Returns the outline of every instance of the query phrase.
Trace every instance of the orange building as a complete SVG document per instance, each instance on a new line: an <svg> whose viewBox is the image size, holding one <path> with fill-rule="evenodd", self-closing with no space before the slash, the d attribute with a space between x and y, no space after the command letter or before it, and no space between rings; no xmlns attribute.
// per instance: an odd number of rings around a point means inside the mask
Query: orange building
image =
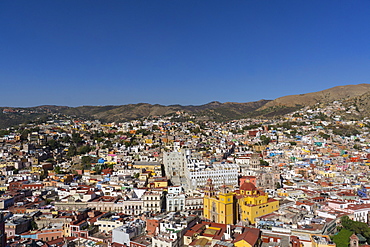
<svg viewBox="0 0 370 247"><path fill-rule="evenodd" d="M257 178L254 176L244 176L240 178L239 182L239 186L241 186L244 182L248 181L256 186L257 186Z"/></svg>
<svg viewBox="0 0 370 247"><path fill-rule="evenodd" d="M20 237L26 239L30 238L33 239L41 240L45 241L49 241L63 237L63 229L61 228L49 228L51 229L47 229L31 231L24 233L20 234Z"/></svg>

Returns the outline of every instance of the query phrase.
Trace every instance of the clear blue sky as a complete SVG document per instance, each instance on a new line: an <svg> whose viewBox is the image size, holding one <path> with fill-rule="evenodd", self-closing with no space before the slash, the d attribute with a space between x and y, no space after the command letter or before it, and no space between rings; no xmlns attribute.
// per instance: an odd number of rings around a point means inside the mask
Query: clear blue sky
<svg viewBox="0 0 370 247"><path fill-rule="evenodd" d="M370 83L370 1L347 1L332 0L309 1L285 0L281 1L249 0L236 1L198 0L129 0L106 1L54 0L21 1L1 0L0 8L0 106L32 106L48 104L73 106L86 105L115 105L144 102L148 103L194 105L204 104L211 101L230 102L245 102L276 98L287 95L313 92L340 85Z"/></svg>

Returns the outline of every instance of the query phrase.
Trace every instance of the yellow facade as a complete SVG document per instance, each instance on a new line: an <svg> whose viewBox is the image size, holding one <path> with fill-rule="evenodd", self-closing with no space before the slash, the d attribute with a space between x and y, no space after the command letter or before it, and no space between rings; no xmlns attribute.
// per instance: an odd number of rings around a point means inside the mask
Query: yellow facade
<svg viewBox="0 0 370 247"><path fill-rule="evenodd" d="M145 181L149 178L150 174L151 173L141 173L139 177L140 182L141 181Z"/></svg>
<svg viewBox="0 0 370 247"><path fill-rule="evenodd" d="M216 197L204 197L204 217L210 219L215 222L225 224L234 224L235 220L234 199L233 193L228 192L230 193L221 193Z"/></svg>
<svg viewBox="0 0 370 247"><path fill-rule="evenodd" d="M205 192L203 209L204 211L204 217L216 223L229 224L235 224L238 220L247 221L254 225L255 221L255 218L271 213L279 209L279 202L273 199L269 199L267 194L256 189L254 185L248 181L244 183L238 191L232 192L227 192L225 187L221 188L221 191L216 195L212 182L208 180Z"/></svg>
<svg viewBox="0 0 370 247"><path fill-rule="evenodd" d="M168 186L168 182L166 181L155 181L154 183L154 187L157 188L169 187Z"/></svg>
<svg viewBox="0 0 370 247"><path fill-rule="evenodd" d="M315 234L317 235L312 235L310 236L312 245L312 247L335 247L336 245L337 244L333 243L328 235L321 235Z"/></svg>
<svg viewBox="0 0 370 247"><path fill-rule="evenodd" d="M144 170L154 172L155 170L159 170L161 169L161 165L155 164L133 164L133 168L140 169L146 169Z"/></svg>
<svg viewBox="0 0 370 247"><path fill-rule="evenodd" d="M61 179L60 181L63 182L72 182L73 178L72 175L64 175Z"/></svg>
<svg viewBox="0 0 370 247"><path fill-rule="evenodd" d="M242 198L244 199L239 200L239 206L241 210L240 215L241 219L245 221L247 218L250 223L254 224L255 222L255 218L271 213L279 209L279 202L275 200L270 201L270 202L265 199L267 198L261 198L264 202L260 204L254 205L247 204L246 202L248 199L246 198Z"/></svg>
<svg viewBox="0 0 370 247"><path fill-rule="evenodd" d="M253 150L257 152L261 152L265 150L267 146L265 145L253 145Z"/></svg>
<svg viewBox="0 0 370 247"><path fill-rule="evenodd" d="M335 173L331 172L324 172L323 175L324 176L328 178L333 178L337 175Z"/></svg>
<svg viewBox="0 0 370 247"><path fill-rule="evenodd" d="M89 179L89 183L92 184L97 184L98 181L95 179Z"/></svg>
<svg viewBox="0 0 370 247"><path fill-rule="evenodd" d="M35 165L31 167L31 172L33 173L37 173L42 174L43 172L43 171L42 167L38 165Z"/></svg>
<svg viewBox="0 0 370 247"><path fill-rule="evenodd" d="M243 240L236 242L234 244L235 247L252 247L252 245L250 245L247 241Z"/></svg>

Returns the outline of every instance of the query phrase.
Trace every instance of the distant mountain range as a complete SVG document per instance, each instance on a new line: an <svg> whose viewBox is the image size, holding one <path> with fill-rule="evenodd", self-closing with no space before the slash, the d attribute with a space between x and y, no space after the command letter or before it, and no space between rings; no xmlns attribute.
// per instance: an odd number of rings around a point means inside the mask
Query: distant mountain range
<svg viewBox="0 0 370 247"><path fill-rule="evenodd" d="M199 120L205 120L224 121L228 120L252 117L269 117L280 116L299 109L306 106L311 106L317 103L325 104L335 101L342 101L349 105L353 105L357 107L363 116L370 116L370 84L339 86L317 92L295 95L291 95L278 98L274 100L262 100L254 102L240 103L229 102L223 103L215 101L207 104L196 106L191 105L189 106L173 105L167 106L155 104L154 105L145 103L133 104L115 106L111 105L107 106L86 106L74 107L46 105L42 106L26 108L0 107L0 127L2 128L37 120L44 120L56 113L69 116L74 116L87 119L98 119L104 122L116 122L158 116L166 116L175 115L179 112L186 113L193 115Z"/></svg>

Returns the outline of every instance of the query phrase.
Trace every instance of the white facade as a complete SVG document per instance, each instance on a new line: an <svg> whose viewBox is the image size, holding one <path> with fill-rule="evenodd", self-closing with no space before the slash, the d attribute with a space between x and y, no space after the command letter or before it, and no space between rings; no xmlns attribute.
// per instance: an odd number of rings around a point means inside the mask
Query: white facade
<svg viewBox="0 0 370 247"><path fill-rule="evenodd" d="M162 192L154 191L146 191L142 197L143 202L144 206L143 205L144 212L161 212L162 206Z"/></svg>
<svg viewBox="0 0 370 247"><path fill-rule="evenodd" d="M236 164L243 165L249 165L250 161L250 157L245 156L241 156L236 158L235 159Z"/></svg>
<svg viewBox="0 0 370 247"><path fill-rule="evenodd" d="M180 186L171 186L169 187L168 188L168 194L178 194L183 193L183 188Z"/></svg>
<svg viewBox="0 0 370 247"><path fill-rule="evenodd" d="M352 220L366 223L368 223L368 215L369 209L364 209L360 210L356 210L354 213L354 219Z"/></svg>
<svg viewBox="0 0 370 247"><path fill-rule="evenodd" d="M166 199L166 211L169 212L181 211L185 209L185 194L167 194Z"/></svg>
<svg viewBox="0 0 370 247"><path fill-rule="evenodd" d="M166 175L171 177L173 176L177 176L177 175L181 176L185 175L186 155L184 150L180 150L182 151L164 152L163 157L163 163L165 167L166 173Z"/></svg>
<svg viewBox="0 0 370 247"><path fill-rule="evenodd" d="M206 166L205 162L196 160L197 159L188 159L187 162L187 167L188 171L197 171L202 170L206 168Z"/></svg>
<svg viewBox="0 0 370 247"><path fill-rule="evenodd" d="M203 207L203 198L205 197L198 195L193 195L195 196L190 196L186 197L185 202L185 210L189 210L202 209Z"/></svg>
<svg viewBox="0 0 370 247"><path fill-rule="evenodd" d="M176 221L176 220L172 218L174 213L170 213L168 218L163 220L159 225L159 231L157 235L152 238L152 246L155 247L178 247L183 246L183 242L182 240L184 229L188 226L186 221Z"/></svg>
<svg viewBox="0 0 370 247"><path fill-rule="evenodd" d="M214 164L212 168L207 168L202 170L196 171L188 171L188 176L191 183L192 188L194 189L205 186L207 179L211 178L214 184L215 188L217 188L225 184L226 185L237 186L238 182L239 165L235 164Z"/></svg>
<svg viewBox="0 0 370 247"><path fill-rule="evenodd" d="M125 223L121 221L117 220L116 220L113 218L109 219L105 219L101 218L102 219L99 219L93 224L99 226L99 231L106 233L107 233L118 227L123 226Z"/></svg>
<svg viewBox="0 0 370 247"><path fill-rule="evenodd" d="M118 200L113 206L113 211L117 212L121 212L127 215L138 215L143 213L144 211L144 202L140 199L129 199L125 200L123 199Z"/></svg>
<svg viewBox="0 0 370 247"><path fill-rule="evenodd" d="M124 245L125 244L130 247L130 240L134 237L143 234L145 231L145 225L146 225L145 221L144 221L137 219L135 221L131 222L128 223L123 226L118 227L112 230L112 242L117 243Z"/></svg>

